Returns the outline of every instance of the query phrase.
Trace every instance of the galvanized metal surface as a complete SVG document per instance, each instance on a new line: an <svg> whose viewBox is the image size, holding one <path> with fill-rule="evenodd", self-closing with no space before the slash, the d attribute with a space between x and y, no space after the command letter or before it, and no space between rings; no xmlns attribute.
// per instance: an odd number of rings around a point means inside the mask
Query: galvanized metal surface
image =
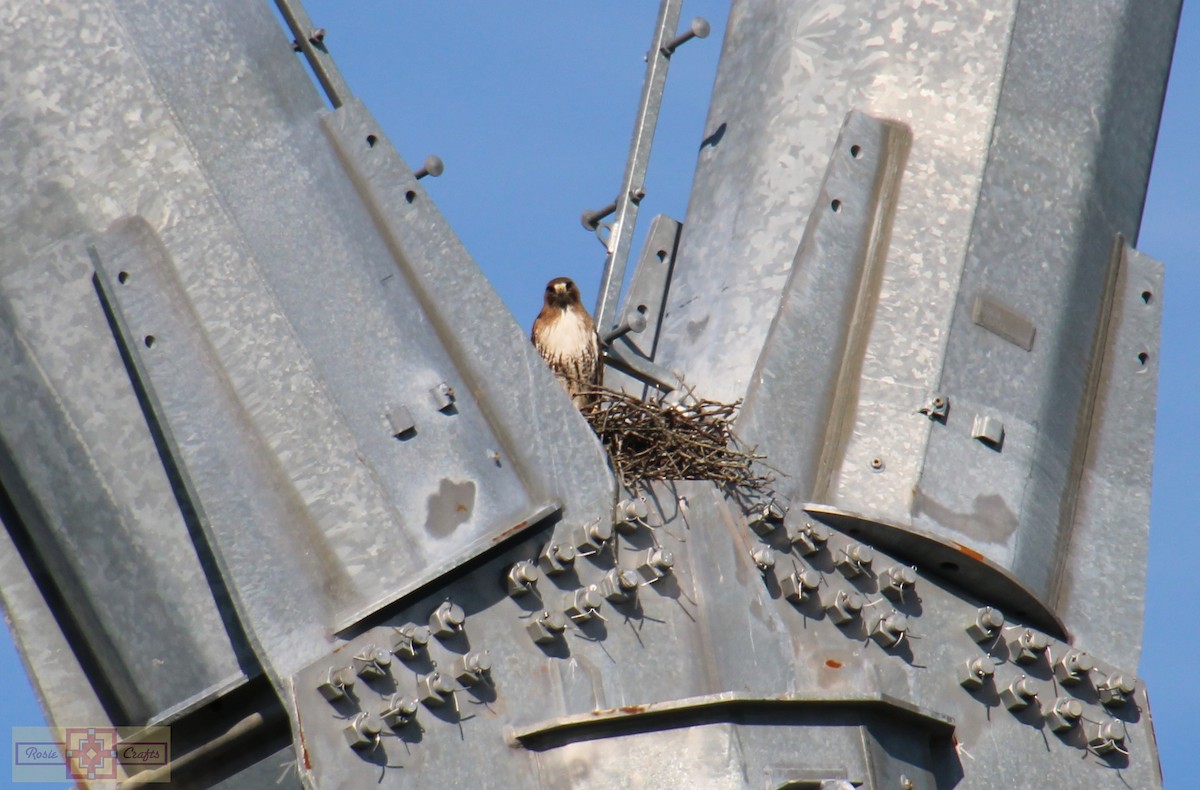
<svg viewBox="0 0 1200 790"><path fill-rule="evenodd" d="M647 328L614 341L640 379L730 401L746 397L738 431L765 452L777 475L764 517L702 481L654 485L643 518L618 518L604 453L394 148L349 90L298 3L280 0L287 36L264 4L98 0L65 8L19 0L1 34L0 82L25 86L0 100L0 379L1 596L51 716L171 722L184 734L198 783L257 788L268 779L311 786L790 787L839 783L875 787L1156 786L1160 781L1145 689L1129 674L1139 652L1161 267L1132 250L1178 4L1141 7L1128 2L734 3L686 224L657 220L624 310L646 305ZM662 0L601 296L601 329L615 307L667 63L660 48L678 24L679 0ZM246 764L222 766L217 752L241 738L256 745ZM291 49L294 36L336 110L328 111ZM152 579L153 599L127 579Z"/></svg>

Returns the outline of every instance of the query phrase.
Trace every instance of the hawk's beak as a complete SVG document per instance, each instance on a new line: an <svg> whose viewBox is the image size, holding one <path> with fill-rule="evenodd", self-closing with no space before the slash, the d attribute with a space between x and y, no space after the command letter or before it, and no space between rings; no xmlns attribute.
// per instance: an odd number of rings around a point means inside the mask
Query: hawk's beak
<svg viewBox="0 0 1200 790"><path fill-rule="evenodd" d="M566 291L566 283L555 283L554 288L556 294L564 294Z"/></svg>

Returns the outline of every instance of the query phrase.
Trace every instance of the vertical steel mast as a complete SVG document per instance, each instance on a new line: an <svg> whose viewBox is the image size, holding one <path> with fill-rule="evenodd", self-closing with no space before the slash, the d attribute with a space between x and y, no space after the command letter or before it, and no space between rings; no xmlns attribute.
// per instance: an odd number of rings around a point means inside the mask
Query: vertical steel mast
<svg viewBox="0 0 1200 790"><path fill-rule="evenodd" d="M622 192L612 206L584 217L591 229L615 211L602 302L612 385L743 402L736 428L775 470L771 489L754 501L730 499L710 481L668 481L628 492L615 481L600 446L405 163L338 71L300 4L278 0L286 35L266 3L11 0L0 35L0 598L49 718L59 727L171 727L170 764L114 766L131 787L164 780L197 787L683 787L747 788L1154 787L1161 784L1145 686L1138 681L1163 267L1134 249L1181 3L1113 0L734 1L686 217L656 217L622 303L619 298L663 86L682 4L662 0ZM292 49L302 52L333 109L320 96Z"/></svg>

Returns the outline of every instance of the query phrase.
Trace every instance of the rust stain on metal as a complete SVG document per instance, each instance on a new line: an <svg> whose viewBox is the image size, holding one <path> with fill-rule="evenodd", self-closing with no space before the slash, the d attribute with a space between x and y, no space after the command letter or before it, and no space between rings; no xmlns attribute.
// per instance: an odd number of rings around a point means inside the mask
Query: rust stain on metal
<svg viewBox="0 0 1200 790"><path fill-rule="evenodd" d="M498 533L492 538L492 542L500 542L515 534L521 530L528 526L529 522L527 520L516 523L517 524Z"/></svg>
<svg viewBox="0 0 1200 790"><path fill-rule="evenodd" d="M624 706L617 709L622 713L627 714L637 714L645 711L645 706L641 705L634 705L632 706Z"/></svg>
<svg viewBox="0 0 1200 790"><path fill-rule="evenodd" d="M976 561L983 562L985 558L982 554L960 543L954 544L957 546L960 552Z"/></svg>
<svg viewBox="0 0 1200 790"><path fill-rule="evenodd" d="M831 658L832 659L828 659L824 662L827 667L834 669L839 669L844 666L842 662L836 660Z"/></svg>

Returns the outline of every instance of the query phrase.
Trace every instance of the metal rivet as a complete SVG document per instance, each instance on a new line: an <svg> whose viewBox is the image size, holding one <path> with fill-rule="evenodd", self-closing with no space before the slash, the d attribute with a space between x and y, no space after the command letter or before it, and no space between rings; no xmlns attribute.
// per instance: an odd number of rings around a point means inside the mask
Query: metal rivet
<svg viewBox="0 0 1200 790"><path fill-rule="evenodd" d="M885 465L883 459L879 457L875 457L870 460L869 464L870 468L874 471L879 472L883 470Z"/></svg>
<svg viewBox="0 0 1200 790"><path fill-rule="evenodd" d="M776 563L774 552L770 549L766 547L758 547L751 551L751 558L757 568L761 572L765 573L773 569Z"/></svg>
<svg viewBox="0 0 1200 790"><path fill-rule="evenodd" d="M438 177L442 175L444 171L444 163L437 155L429 155L425 159L422 167L414 172L415 179L419 180L427 176Z"/></svg>

